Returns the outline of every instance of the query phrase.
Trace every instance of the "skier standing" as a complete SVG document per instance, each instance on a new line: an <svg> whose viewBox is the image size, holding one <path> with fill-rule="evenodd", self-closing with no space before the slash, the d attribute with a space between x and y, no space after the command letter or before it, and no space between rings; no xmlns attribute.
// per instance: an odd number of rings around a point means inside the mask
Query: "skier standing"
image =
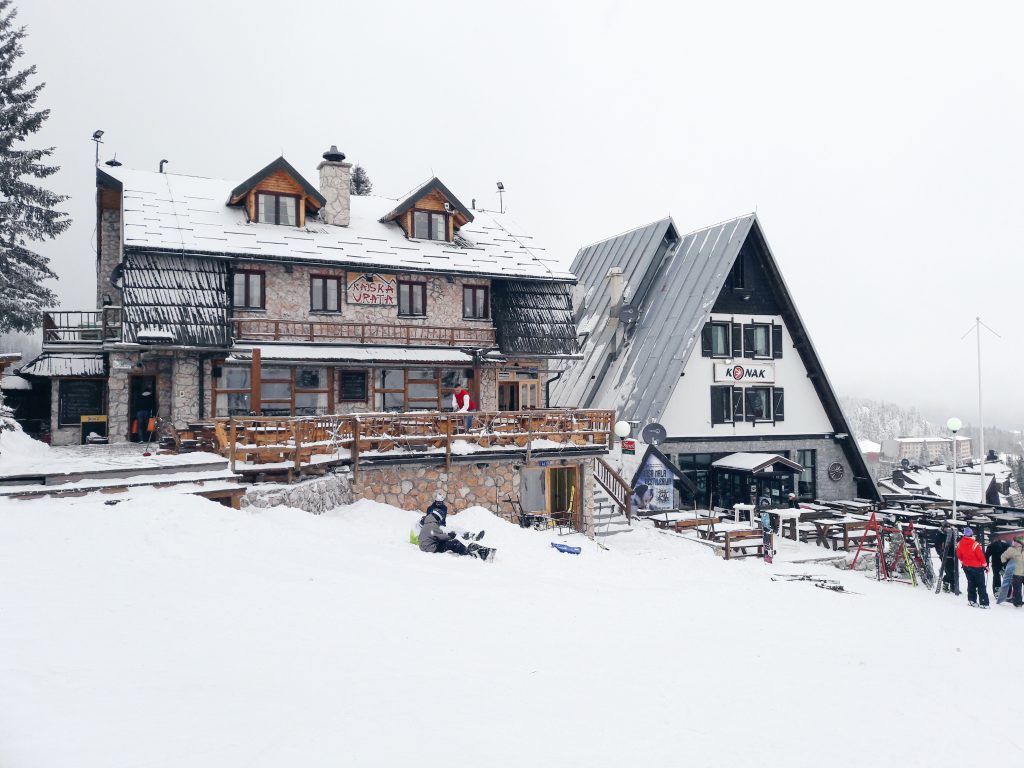
<svg viewBox="0 0 1024 768"><path fill-rule="evenodd" d="M985 550L985 555L992 573L992 590L995 595L1001 588L1001 583L1004 566L1001 556L1010 546L1009 542L998 540L993 540Z"/></svg>
<svg viewBox="0 0 1024 768"><path fill-rule="evenodd" d="M985 574L988 570L988 564L981 546L973 537L973 530L968 527L964 529L964 534L956 549L956 555L963 567L967 581L968 605L977 607L979 598L982 608L989 608L989 599L986 586Z"/></svg>
<svg viewBox="0 0 1024 768"><path fill-rule="evenodd" d="M997 603L1003 603L1012 587L1012 600L1015 607L1021 607L1024 602L1022 594L1024 590L1024 537L1019 537L1012 542L1010 547L1005 550L1001 556L1002 561L1007 564L1003 576L1003 581Z"/></svg>

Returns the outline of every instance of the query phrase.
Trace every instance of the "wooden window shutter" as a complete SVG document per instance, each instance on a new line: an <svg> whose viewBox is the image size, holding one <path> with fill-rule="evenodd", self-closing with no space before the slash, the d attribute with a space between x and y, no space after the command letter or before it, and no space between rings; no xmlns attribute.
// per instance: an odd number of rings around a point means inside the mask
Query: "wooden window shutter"
<svg viewBox="0 0 1024 768"><path fill-rule="evenodd" d="M773 388L773 417L775 422L784 421L784 388Z"/></svg>
<svg viewBox="0 0 1024 768"><path fill-rule="evenodd" d="M772 346L773 356L775 359L779 359L783 357L783 339L782 326L774 324L772 326Z"/></svg>
<svg viewBox="0 0 1024 768"><path fill-rule="evenodd" d="M734 358L738 358L742 357L743 351L742 344L743 340L742 325L738 323L731 323L731 335L732 355Z"/></svg>
<svg viewBox="0 0 1024 768"><path fill-rule="evenodd" d="M742 422L744 419L744 402L743 389L738 387L732 388L733 422Z"/></svg>
<svg viewBox="0 0 1024 768"><path fill-rule="evenodd" d="M710 392L711 422L712 426L722 423L724 410L722 406L722 387L711 386Z"/></svg>
<svg viewBox="0 0 1024 768"><path fill-rule="evenodd" d="M744 357L749 358L754 358L754 327L751 325L744 325L743 328L744 350Z"/></svg>
<svg viewBox="0 0 1024 768"><path fill-rule="evenodd" d="M711 323L709 322L703 326L701 337L702 337L702 356L707 357L712 357L712 330Z"/></svg>

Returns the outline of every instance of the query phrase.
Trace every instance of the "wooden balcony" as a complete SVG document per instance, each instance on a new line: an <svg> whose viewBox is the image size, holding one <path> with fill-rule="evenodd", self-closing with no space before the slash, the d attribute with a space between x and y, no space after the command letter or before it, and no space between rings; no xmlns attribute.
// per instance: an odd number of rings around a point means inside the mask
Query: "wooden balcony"
<svg viewBox="0 0 1024 768"><path fill-rule="evenodd" d="M44 312L43 317L43 346L100 345L107 341L117 341L121 339L123 310L117 306L108 306L98 310Z"/></svg>
<svg viewBox="0 0 1024 768"><path fill-rule="evenodd" d="M496 347L496 333L494 328L465 326L459 327L449 327L395 323L388 324L324 321L298 321L279 319L253 318L233 318L232 322L234 341L277 341L385 345L466 347Z"/></svg>
<svg viewBox="0 0 1024 768"><path fill-rule="evenodd" d="M516 453L524 454L527 461L534 451L606 451L610 448L614 412L603 410L566 409L505 412L440 413L436 412L377 413L296 417L234 417L215 420L216 441L220 452L230 460L233 472L296 472L343 463L350 464L357 473L360 461L409 458L443 460L449 467L454 457Z"/></svg>

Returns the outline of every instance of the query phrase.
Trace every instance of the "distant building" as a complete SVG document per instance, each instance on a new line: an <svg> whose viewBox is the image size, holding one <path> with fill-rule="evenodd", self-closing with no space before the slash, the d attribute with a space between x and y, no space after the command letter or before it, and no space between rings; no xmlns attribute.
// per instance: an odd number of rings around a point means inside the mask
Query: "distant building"
<svg viewBox="0 0 1024 768"><path fill-rule="evenodd" d="M879 484L884 493L928 495L950 500L954 498L963 503L986 504L1015 507L1024 507L1024 498L1017 484L1012 468L1000 461L986 461L984 466L985 476L985 489L983 494L981 482L981 464L974 464L958 468L955 479L955 494L953 472L944 462L931 466L916 466L911 469L894 469L892 476L881 480Z"/></svg>
<svg viewBox="0 0 1024 768"><path fill-rule="evenodd" d="M881 475L880 458L881 447L879 443L866 439L859 439L857 442L859 450L861 451L872 478L877 481Z"/></svg>
<svg viewBox="0 0 1024 768"><path fill-rule="evenodd" d="M952 438L944 437L900 437L882 442L881 461L898 464L904 459L921 467L941 463L952 464ZM957 445L958 463L972 458L972 440L968 437L957 437Z"/></svg>

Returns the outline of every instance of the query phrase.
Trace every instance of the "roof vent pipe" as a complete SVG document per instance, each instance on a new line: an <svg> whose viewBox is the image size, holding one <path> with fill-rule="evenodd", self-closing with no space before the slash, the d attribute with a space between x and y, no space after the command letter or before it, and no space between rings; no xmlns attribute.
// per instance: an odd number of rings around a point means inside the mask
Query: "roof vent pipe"
<svg viewBox="0 0 1024 768"><path fill-rule="evenodd" d="M608 271L607 275L610 304L610 317L618 318L623 303L624 291L624 273L621 267L611 267Z"/></svg>
<svg viewBox="0 0 1024 768"><path fill-rule="evenodd" d="M164 165L168 163L170 161L166 159L162 159L159 163L159 171L160 173L164 173Z"/></svg>
<svg viewBox="0 0 1024 768"><path fill-rule="evenodd" d="M330 162L341 162L345 160L345 154L339 151L336 145L332 144L329 150L322 154L323 159Z"/></svg>

